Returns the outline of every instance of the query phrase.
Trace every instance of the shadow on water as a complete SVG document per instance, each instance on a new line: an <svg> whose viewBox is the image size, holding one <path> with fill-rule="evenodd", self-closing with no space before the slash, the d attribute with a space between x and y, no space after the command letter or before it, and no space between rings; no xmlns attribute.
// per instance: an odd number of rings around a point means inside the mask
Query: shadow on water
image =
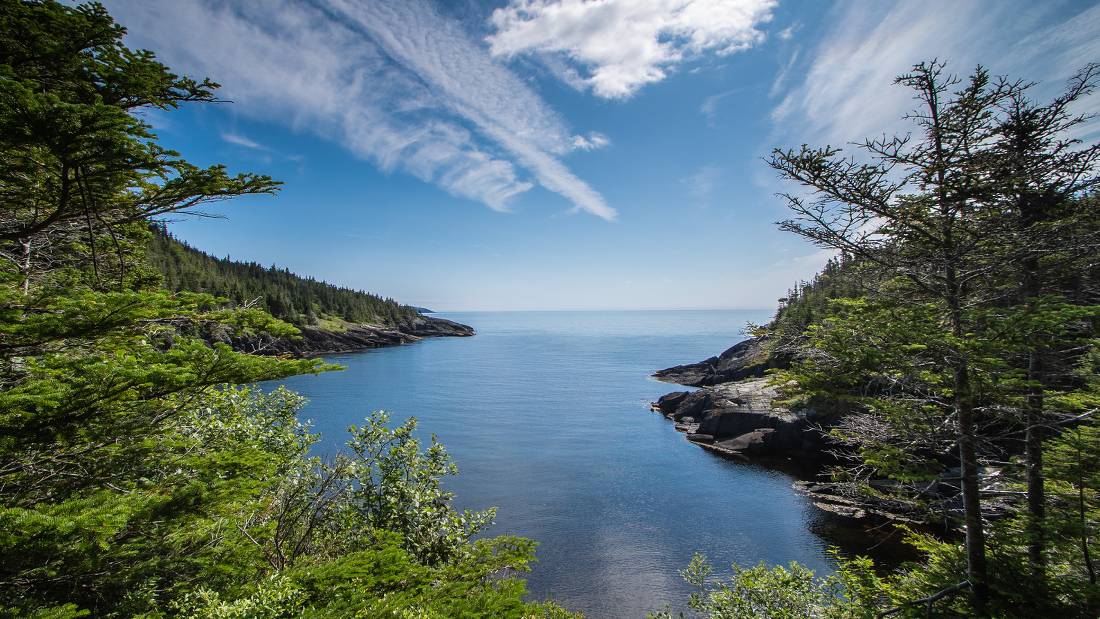
<svg viewBox="0 0 1100 619"><path fill-rule="evenodd" d="M884 574L895 569L905 563L918 560L921 554L904 540L907 533L894 522L884 519L857 519L814 507L809 514L808 528L830 548L837 550L841 556L851 558L859 556L872 558L877 572ZM768 458L745 461L727 457L711 452L711 456L743 466L762 468L779 472L789 477L790 481L819 481L828 480L828 473L820 462L804 461L792 458ZM909 525L914 531L932 534L942 538L951 536L942 527Z"/></svg>

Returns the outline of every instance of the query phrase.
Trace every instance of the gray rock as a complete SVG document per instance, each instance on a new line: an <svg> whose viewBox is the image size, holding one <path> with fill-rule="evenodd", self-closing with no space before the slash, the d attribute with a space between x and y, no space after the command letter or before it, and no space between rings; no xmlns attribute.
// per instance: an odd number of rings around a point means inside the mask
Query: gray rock
<svg viewBox="0 0 1100 619"><path fill-rule="evenodd" d="M766 341L760 338L750 338L731 347L719 355L697 363L681 365L657 371L652 375L657 379L666 382L699 387L763 376L768 369L789 367L790 361L789 357L767 350Z"/></svg>
<svg viewBox="0 0 1100 619"><path fill-rule="evenodd" d="M675 412L691 392L685 391L680 391L667 394L659 398L654 404L653 409L668 415Z"/></svg>
<svg viewBox="0 0 1100 619"><path fill-rule="evenodd" d="M676 392L663 397L654 404L654 408L676 423L676 429L686 433L689 440L724 454L765 458L818 458L824 443L824 437L813 426L818 417L816 410L808 408L792 411L776 403L777 390L769 378L751 378L705 387L693 392Z"/></svg>

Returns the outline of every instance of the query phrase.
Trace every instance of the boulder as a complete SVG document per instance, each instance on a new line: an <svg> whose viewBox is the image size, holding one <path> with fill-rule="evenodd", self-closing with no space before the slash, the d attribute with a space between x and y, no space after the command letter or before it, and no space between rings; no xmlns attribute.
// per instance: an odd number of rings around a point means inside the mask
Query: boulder
<svg viewBox="0 0 1100 619"><path fill-rule="evenodd" d="M685 391L679 391L670 393L660 397L653 405L654 410L662 413L668 415L676 411L691 392Z"/></svg>

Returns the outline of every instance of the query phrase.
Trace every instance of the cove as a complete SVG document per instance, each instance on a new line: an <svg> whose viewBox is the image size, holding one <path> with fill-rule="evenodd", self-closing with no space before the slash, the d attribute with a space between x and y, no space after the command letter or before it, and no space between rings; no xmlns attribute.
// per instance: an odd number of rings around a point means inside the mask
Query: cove
<svg viewBox="0 0 1100 619"><path fill-rule="evenodd" d="M434 433L454 457L461 473L447 482L460 508L500 508L490 535L515 534L538 540L538 561L528 579L532 599L550 598L591 618L644 617L646 612L682 603L691 590L677 575L695 552L705 552L715 566L800 563L820 572L830 571L827 543L813 531L823 515L790 487L790 476L765 468L724 460L691 445L662 417L649 411L649 403L673 387L648 377L655 370L708 357L743 339L744 325L768 321L771 311L714 311L542 312L446 313L439 316L473 326L479 334L471 338L432 338L408 345L326 357L347 369L318 376L298 376L282 383L311 399L302 413L323 436L317 451L328 454L343 444L346 428L377 408L390 411L394 423L415 415L424 439Z"/></svg>

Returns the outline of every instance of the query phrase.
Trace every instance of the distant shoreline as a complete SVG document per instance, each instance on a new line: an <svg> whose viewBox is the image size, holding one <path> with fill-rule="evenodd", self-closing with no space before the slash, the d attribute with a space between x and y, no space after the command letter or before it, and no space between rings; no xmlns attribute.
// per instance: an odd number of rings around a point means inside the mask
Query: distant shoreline
<svg viewBox="0 0 1100 619"><path fill-rule="evenodd" d="M237 351L263 355L287 355L297 357L314 357L329 354L351 353L370 349L408 344L430 337L470 337L476 335L476 331L470 326L446 319L421 315L412 321L392 327L361 323L348 323L341 331L312 326L298 326L301 335L295 338L270 336L265 334L237 335L226 332L210 335L208 339L228 344Z"/></svg>

